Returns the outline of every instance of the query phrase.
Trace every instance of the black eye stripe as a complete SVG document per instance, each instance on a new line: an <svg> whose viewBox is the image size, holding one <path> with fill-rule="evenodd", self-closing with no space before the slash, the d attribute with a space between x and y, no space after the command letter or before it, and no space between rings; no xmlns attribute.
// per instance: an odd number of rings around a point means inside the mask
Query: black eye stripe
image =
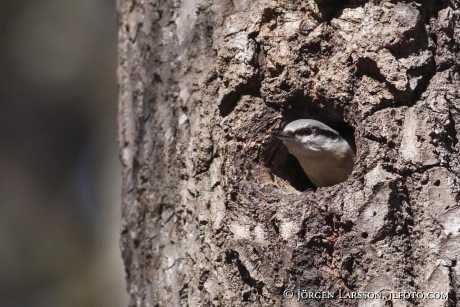
<svg viewBox="0 0 460 307"><path fill-rule="evenodd" d="M337 137L339 136L335 133L331 131L322 129L316 127L314 128L304 128L300 129L295 132L296 135L322 135L332 137Z"/></svg>
<svg viewBox="0 0 460 307"><path fill-rule="evenodd" d="M297 135L308 135L315 134L315 130L310 128L303 128L298 130L294 133Z"/></svg>

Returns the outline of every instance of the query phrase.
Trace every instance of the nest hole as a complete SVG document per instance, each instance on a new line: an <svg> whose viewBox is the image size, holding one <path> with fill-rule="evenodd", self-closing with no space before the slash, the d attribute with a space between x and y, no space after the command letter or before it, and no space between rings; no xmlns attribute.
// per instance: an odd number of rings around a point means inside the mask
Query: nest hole
<svg viewBox="0 0 460 307"><path fill-rule="evenodd" d="M272 174L288 182L292 187L301 192L311 189L316 190L316 187L310 180L303 170L296 157L290 154L285 144L280 140L273 138L265 150L264 155L264 165L270 169ZM351 126L344 122L330 122L321 118L304 117L309 118L316 119L324 123L341 134L349 144L355 153L356 155L356 145L354 137L354 130ZM292 121L290 119L283 127L288 123Z"/></svg>
<svg viewBox="0 0 460 307"><path fill-rule="evenodd" d="M266 161L266 166L270 168L272 174L288 182L294 188L299 191L305 191L310 188L311 189L317 189L313 184L308 178L297 159L292 155L289 152L287 148L282 141L278 140L274 140L270 143L269 147L275 147L274 150L271 161Z"/></svg>

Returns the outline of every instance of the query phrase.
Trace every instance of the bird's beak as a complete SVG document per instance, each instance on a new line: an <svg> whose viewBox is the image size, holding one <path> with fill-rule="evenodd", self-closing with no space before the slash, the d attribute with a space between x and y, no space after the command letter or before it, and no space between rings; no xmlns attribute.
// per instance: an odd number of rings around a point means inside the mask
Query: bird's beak
<svg viewBox="0 0 460 307"><path fill-rule="evenodd" d="M281 131L274 131L270 134L275 137L279 139L284 141L289 140L291 141L294 140L294 137L290 135L285 132Z"/></svg>

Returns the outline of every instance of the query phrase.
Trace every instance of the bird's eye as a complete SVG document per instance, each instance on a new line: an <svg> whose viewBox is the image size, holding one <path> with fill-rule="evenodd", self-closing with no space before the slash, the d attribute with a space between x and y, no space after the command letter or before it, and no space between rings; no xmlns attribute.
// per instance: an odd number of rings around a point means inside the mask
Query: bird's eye
<svg viewBox="0 0 460 307"><path fill-rule="evenodd" d="M300 133L302 135L310 135L312 134L312 130L309 128L305 128L301 130Z"/></svg>

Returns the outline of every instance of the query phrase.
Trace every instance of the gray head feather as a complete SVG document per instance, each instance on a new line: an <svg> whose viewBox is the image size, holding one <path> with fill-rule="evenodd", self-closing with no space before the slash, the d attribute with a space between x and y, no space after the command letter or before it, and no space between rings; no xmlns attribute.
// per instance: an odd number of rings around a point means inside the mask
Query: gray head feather
<svg viewBox="0 0 460 307"><path fill-rule="evenodd" d="M294 121L290 123L285 127L283 131L285 132L289 132L294 133L302 129L309 128L314 128L319 132L321 133L321 130L326 133L331 135L340 136L340 134L336 131L328 126L319 121L312 119L300 119Z"/></svg>

